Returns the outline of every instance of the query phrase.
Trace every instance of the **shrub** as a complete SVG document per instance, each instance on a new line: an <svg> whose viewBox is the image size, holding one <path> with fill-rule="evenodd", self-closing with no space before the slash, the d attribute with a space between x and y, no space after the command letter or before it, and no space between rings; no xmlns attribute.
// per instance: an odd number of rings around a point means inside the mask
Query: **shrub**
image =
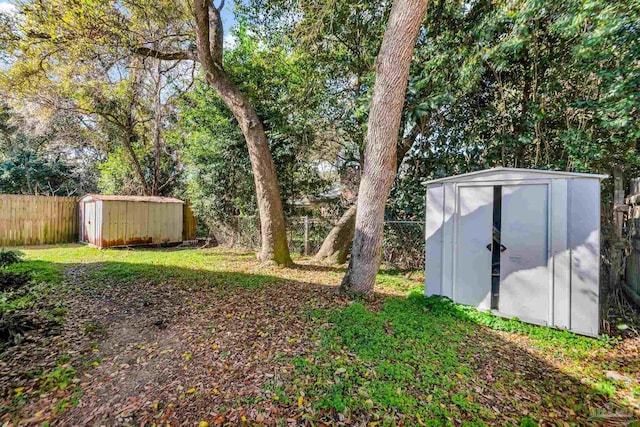
<svg viewBox="0 0 640 427"><path fill-rule="evenodd" d="M0 252L0 269L16 263L21 262L24 254L18 251L6 250L3 248Z"/></svg>
<svg viewBox="0 0 640 427"><path fill-rule="evenodd" d="M0 350L7 345L17 345L22 342L25 332L35 329L36 325L31 318L19 313L9 312L3 311L5 312L0 312Z"/></svg>
<svg viewBox="0 0 640 427"><path fill-rule="evenodd" d="M0 270L0 292L5 292L17 289L22 287L28 284L30 280L30 275L27 273L18 273L8 272Z"/></svg>

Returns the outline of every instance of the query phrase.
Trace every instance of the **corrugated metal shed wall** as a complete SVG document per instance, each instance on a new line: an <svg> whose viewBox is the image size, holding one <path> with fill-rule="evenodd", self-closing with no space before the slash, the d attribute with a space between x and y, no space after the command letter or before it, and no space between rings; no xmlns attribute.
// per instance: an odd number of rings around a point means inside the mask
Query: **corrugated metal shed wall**
<svg viewBox="0 0 640 427"><path fill-rule="evenodd" d="M105 247L132 245L181 242L183 225L183 205L179 203L166 203L101 200L102 208L101 238L96 246Z"/></svg>
<svg viewBox="0 0 640 427"><path fill-rule="evenodd" d="M183 202L176 199L169 201L140 201L138 197L134 200L123 197L115 199L100 199L96 196L88 195L80 201L80 208L82 225L81 236L83 241L99 247L108 247L183 242Z"/></svg>

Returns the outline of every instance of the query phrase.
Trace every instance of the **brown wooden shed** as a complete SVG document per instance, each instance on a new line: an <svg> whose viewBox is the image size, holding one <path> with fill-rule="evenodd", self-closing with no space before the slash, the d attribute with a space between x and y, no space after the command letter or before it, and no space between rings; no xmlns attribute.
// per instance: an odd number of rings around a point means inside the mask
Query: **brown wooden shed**
<svg viewBox="0 0 640 427"><path fill-rule="evenodd" d="M182 200L166 197L129 196L89 194L80 199L79 205L80 241L102 248L111 247L169 243L178 243L183 241L183 209L185 204Z"/></svg>

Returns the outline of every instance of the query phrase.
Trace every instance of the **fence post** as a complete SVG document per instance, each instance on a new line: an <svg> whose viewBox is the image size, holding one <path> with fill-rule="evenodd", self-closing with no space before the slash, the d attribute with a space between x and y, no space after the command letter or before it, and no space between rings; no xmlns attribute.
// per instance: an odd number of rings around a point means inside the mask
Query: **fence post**
<svg viewBox="0 0 640 427"><path fill-rule="evenodd" d="M611 290L617 289L620 285L620 280L623 268L623 252L624 248L623 235L624 211L628 208L625 204L625 196L623 184L623 171L621 167L616 165L613 171L614 184L613 219L614 234L611 249L610 261L611 265L610 278L610 284Z"/></svg>
<svg viewBox="0 0 640 427"><path fill-rule="evenodd" d="M309 238L309 217L305 215L304 220L304 256L308 256L310 251Z"/></svg>
<svg viewBox="0 0 640 427"><path fill-rule="evenodd" d="M628 298L640 309L640 178L631 179L630 186L630 193L626 201L629 206L627 218L627 234L630 245L630 251L626 258L625 282L622 284L622 288L625 292Z"/></svg>

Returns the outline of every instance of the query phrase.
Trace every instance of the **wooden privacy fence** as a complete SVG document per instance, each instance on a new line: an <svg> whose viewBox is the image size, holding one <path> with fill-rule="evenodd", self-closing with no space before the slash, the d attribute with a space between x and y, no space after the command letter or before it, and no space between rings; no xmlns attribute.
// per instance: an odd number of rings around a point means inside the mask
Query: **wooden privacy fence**
<svg viewBox="0 0 640 427"><path fill-rule="evenodd" d="M197 222L195 217L191 208L190 202L187 200L183 206L183 240L188 241L196 239L196 234Z"/></svg>
<svg viewBox="0 0 640 427"><path fill-rule="evenodd" d="M78 242L78 205L76 197L61 197L0 194L0 246L16 246Z"/></svg>

